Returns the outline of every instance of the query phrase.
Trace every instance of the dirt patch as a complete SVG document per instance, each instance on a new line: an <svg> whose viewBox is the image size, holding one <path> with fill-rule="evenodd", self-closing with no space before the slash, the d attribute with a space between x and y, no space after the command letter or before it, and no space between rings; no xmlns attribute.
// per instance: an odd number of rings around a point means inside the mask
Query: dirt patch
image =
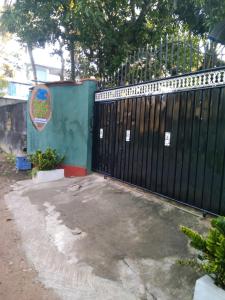
<svg viewBox="0 0 225 300"><path fill-rule="evenodd" d="M10 186L17 181L30 178L30 172L16 172L15 166L12 157L8 156L3 153L0 153L0 229L0 275L0 299L9 300L40 300L45 299L52 300L57 298L51 290L46 290L37 279L37 274L34 269L33 266L29 265L23 252L21 240L16 228L13 217L7 208L4 199L4 194L10 191Z"/></svg>

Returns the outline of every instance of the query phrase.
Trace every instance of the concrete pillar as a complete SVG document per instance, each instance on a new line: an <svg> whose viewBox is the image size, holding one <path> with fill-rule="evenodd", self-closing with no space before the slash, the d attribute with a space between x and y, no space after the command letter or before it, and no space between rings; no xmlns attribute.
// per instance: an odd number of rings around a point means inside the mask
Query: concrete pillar
<svg viewBox="0 0 225 300"><path fill-rule="evenodd" d="M44 150L48 147L56 149L58 153L65 155L65 160L63 164L66 176L83 176L91 171L92 151L92 131L93 115L94 93L96 89L96 81L92 80L85 80L77 84L66 82L51 83L35 87L32 92L28 102L27 133L27 143L28 153L32 153L39 149ZM40 110L44 107L44 111L40 112Z"/></svg>

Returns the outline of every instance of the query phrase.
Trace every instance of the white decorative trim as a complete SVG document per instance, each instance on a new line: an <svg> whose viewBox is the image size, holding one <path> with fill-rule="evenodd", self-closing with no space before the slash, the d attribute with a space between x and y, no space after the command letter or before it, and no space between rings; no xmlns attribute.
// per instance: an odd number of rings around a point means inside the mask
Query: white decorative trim
<svg viewBox="0 0 225 300"><path fill-rule="evenodd" d="M194 89L198 88L211 87L219 85L225 84L225 69L221 70L217 70L194 74L180 77L160 80L153 82L146 83L109 90L95 93L95 102L111 100L116 100L134 97L137 97L153 95L165 93L170 93L178 91Z"/></svg>

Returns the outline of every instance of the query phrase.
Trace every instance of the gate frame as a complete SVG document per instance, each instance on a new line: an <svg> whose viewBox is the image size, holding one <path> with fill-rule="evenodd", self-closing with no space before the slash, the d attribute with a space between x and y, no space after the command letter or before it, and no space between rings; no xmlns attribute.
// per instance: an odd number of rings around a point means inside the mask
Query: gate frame
<svg viewBox="0 0 225 300"><path fill-rule="evenodd" d="M199 90L212 89L216 87L221 87L225 86L225 66L217 68L199 71L198 72L181 75L167 78L168 79L160 79L153 81L145 82L128 86L122 87L112 88L101 91L95 91L95 103L106 103L117 102L121 100L137 98L138 99L145 97L159 95L182 92ZM120 181L136 187L159 196L182 204L192 208L198 209L202 211L204 216L207 213L213 215L219 215L216 213L203 208L192 205L149 189L132 183L121 179L115 176L99 170L93 167L93 170ZM94 117L94 121L96 121L96 114ZM196 171L198 167L196 164ZM93 151L96 149L93 147ZM93 155L94 160L95 155Z"/></svg>

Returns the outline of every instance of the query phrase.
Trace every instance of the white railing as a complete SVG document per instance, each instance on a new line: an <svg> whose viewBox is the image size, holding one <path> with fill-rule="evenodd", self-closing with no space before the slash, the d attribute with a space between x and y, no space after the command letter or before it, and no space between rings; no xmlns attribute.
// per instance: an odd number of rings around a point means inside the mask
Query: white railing
<svg viewBox="0 0 225 300"><path fill-rule="evenodd" d="M154 95L165 93L172 93L178 91L209 87L219 86L225 84L225 69L215 70L203 72L204 73L197 73L179 77L160 80L152 82L144 83L136 85L124 87L98 92L95 95L95 101L97 102L102 101L123 99L127 98L138 97Z"/></svg>

